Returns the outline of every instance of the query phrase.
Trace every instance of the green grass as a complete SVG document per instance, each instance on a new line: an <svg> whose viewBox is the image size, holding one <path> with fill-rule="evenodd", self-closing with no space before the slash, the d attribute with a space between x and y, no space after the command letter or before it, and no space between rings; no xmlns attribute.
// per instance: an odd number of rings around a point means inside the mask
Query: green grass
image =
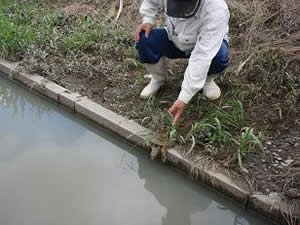
<svg viewBox="0 0 300 225"><path fill-rule="evenodd" d="M186 142L192 138L196 140L197 142L202 144L207 152L213 155L217 154L220 151L226 150L227 147L231 147L237 144L242 156L246 156L250 150L253 146L258 145L262 149L262 143L260 139L263 135L256 136L251 128L245 127L248 125L243 104L238 100L229 97L226 101L221 101L219 105L214 108L214 110L210 110L202 116L200 120L192 125L192 127L189 131L184 138ZM170 125L170 136L172 131L174 132ZM180 134L176 135L180 137Z"/></svg>
<svg viewBox="0 0 300 225"><path fill-rule="evenodd" d="M57 10L44 8L38 2L34 1L0 0L0 50L1 48L0 56L5 58L15 56L20 56L25 55L26 51L33 45L37 47L45 47L45 45L51 45L59 51L63 51L67 54L69 52L81 52L85 53L91 50L98 50L101 48L118 48L125 46L133 45L131 34L120 28L116 28L116 24L111 23L104 17L103 12L99 12L99 18L93 19L89 17L74 19L70 22L62 20L62 16ZM129 58L133 57L132 50L127 48L125 53ZM105 41L107 46L102 46Z"/></svg>
<svg viewBox="0 0 300 225"><path fill-rule="evenodd" d="M208 123L203 121L197 122L195 124L185 138L188 139L192 136L196 137L201 140L205 143L210 144L216 144L218 147L223 146L230 143L233 137L232 136L228 131L223 123L216 117L215 117L213 122Z"/></svg>
<svg viewBox="0 0 300 225"><path fill-rule="evenodd" d="M55 35L54 28L59 20L59 14L52 10L48 10L43 8L39 5L39 1L32 1L0 0L0 51L0 57L16 59L23 57L32 46L39 47L47 45Z"/></svg>
<svg viewBox="0 0 300 225"><path fill-rule="evenodd" d="M192 134L196 133L196 136L200 136L202 135L206 136L212 132L215 133L219 133L220 135L216 134L222 139L221 136L229 136L220 134L225 132L237 130L238 131L247 124L245 113L243 105L240 101L230 98L226 102L222 102L213 109L204 114L198 122L196 122L186 137L189 138ZM212 138L211 142L215 142L212 140L215 138ZM213 133L212 136L216 136ZM205 131L204 133L203 128ZM210 132L206 131L209 130Z"/></svg>
<svg viewBox="0 0 300 225"><path fill-rule="evenodd" d="M1 0L0 3L0 56L5 58L11 55L15 55L19 52L26 48L33 42L34 38L34 33L31 28L30 24L30 20L31 14L32 9L30 5L27 5L22 8L23 4L17 5L13 3L16 3L12 0Z"/></svg>
<svg viewBox="0 0 300 225"><path fill-rule="evenodd" d="M95 23L89 18L85 19L81 19L77 25L70 31L70 33L63 37L62 46L65 50L66 51L85 51L91 48L95 45L97 41L101 40L102 38L101 36L103 27L101 26L95 26Z"/></svg>
<svg viewBox="0 0 300 225"><path fill-rule="evenodd" d="M243 105L240 101L232 98L230 98L224 103L222 103L206 115L205 118L208 122L212 122L217 118L219 119L226 129L238 129L246 125L247 122L245 118L245 113Z"/></svg>
<svg viewBox="0 0 300 225"><path fill-rule="evenodd" d="M245 157L248 153L251 147L252 147L257 144L262 152L264 150L263 145L260 139L261 139L261 132L258 136L254 134L254 129L252 128L246 127L241 130L241 135L239 139L240 140L234 140L234 141L239 147L239 151L242 156Z"/></svg>

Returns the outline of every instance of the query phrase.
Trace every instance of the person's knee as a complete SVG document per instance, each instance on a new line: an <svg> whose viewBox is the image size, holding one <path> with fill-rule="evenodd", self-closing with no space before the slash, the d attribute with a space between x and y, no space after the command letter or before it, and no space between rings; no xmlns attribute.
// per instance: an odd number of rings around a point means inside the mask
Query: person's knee
<svg viewBox="0 0 300 225"><path fill-rule="evenodd" d="M228 67L229 63L228 57L227 59L222 59L224 60L219 59L215 59L213 60L208 74L210 75L215 74L221 73L222 72Z"/></svg>
<svg viewBox="0 0 300 225"><path fill-rule="evenodd" d="M137 51L140 53L142 53L151 47L150 45L151 43L151 35L150 37L146 37L144 32L143 30L140 34L140 38L139 42L137 42L135 46Z"/></svg>
<svg viewBox="0 0 300 225"><path fill-rule="evenodd" d="M215 58L216 60L217 61L222 64L224 64L228 63L228 45L226 41L223 41L223 42L220 49L217 54Z"/></svg>
<svg viewBox="0 0 300 225"><path fill-rule="evenodd" d="M228 67L229 63L229 62L228 58L224 59L226 58L221 59L219 58L214 58L212 62L209 70L208 75L217 74L222 72Z"/></svg>
<svg viewBox="0 0 300 225"><path fill-rule="evenodd" d="M222 72L228 67L229 63L228 59L225 61L223 61L219 62L219 67L218 65L219 70L218 73L221 73Z"/></svg>
<svg viewBox="0 0 300 225"><path fill-rule="evenodd" d="M143 63L151 63L151 64L155 63L159 60L160 56L161 55L157 52L155 50L153 47L153 43L154 41L152 36L146 37L144 32L143 30L140 34L140 40L135 45L135 47L137 51L139 61Z"/></svg>
<svg viewBox="0 0 300 225"><path fill-rule="evenodd" d="M216 64L218 65L215 65L219 68L220 72L221 72L227 68L229 64L229 58L227 54L225 54L220 57L216 59Z"/></svg>
<svg viewBox="0 0 300 225"><path fill-rule="evenodd" d="M211 67L209 73L210 74L214 74L223 72L228 66L229 64L228 48L228 44L224 41L219 51L212 61Z"/></svg>

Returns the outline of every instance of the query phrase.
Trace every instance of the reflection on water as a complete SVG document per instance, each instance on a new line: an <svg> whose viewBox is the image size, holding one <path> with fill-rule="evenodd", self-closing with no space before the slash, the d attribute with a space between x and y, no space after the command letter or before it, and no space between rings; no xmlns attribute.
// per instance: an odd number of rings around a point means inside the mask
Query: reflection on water
<svg viewBox="0 0 300 225"><path fill-rule="evenodd" d="M107 225L129 224L134 225L187 225L191 224L212 225L235 225L239 224L260 225L268 223L238 207L233 203L180 175L166 166L156 162L150 161L146 155L114 136L103 132L93 125L72 116L51 104L15 86L0 78L0 89L5 93L5 97L1 97L0 114L0 140L2 144L0 150L0 224L11 225ZM12 99L15 103L10 103L8 99Z"/></svg>
<svg viewBox="0 0 300 225"><path fill-rule="evenodd" d="M10 110L11 112L11 116L14 117L19 116L23 118L24 117L25 107L32 113L34 114L33 119L38 120L45 114L49 114L46 116L51 116L49 115L53 112L53 108L48 104L40 98L35 99L28 97L32 94L29 92L24 92L23 89L12 89L11 85L11 81L9 84L7 81L0 78L0 83L1 81L0 90L0 104L2 108L5 108Z"/></svg>

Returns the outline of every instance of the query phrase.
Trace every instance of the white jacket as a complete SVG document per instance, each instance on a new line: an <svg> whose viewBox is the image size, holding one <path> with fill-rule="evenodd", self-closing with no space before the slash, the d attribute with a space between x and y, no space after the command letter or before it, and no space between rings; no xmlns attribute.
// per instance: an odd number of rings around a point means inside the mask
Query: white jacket
<svg viewBox="0 0 300 225"><path fill-rule="evenodd" d="M191 53L188 66L185 72L181 90L178 99L181 100L187 104L196 93L203 88L213 58L214 58L221 46L223 39L228 40L228 24L230 16L228 8L224 0L202 0L201 4L198 11L193 17L185 19L183 18L174 18L166 16L166 27L170 41L171 39L177 47L188 54ZM159 8L165 9L166 0L144 0L141 6L140 11L144 23L148 22L154 24L154 20Z"/></svg>

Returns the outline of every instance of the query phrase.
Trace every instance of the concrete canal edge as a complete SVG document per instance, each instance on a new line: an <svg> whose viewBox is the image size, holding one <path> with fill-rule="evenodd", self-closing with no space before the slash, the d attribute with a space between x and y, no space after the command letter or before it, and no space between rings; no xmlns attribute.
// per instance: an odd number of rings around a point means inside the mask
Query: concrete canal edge
<svg viewBox="0 0 300 225"><path fill-rule="evenodd" d="M10 79L17 81L30 89L50 98L60 104L83 116L112 131L122 137L150 152L149 144L155 142L155 133L143 127L131 120L129 120L78 94L70 91L36 74L29 74L22 71L17 63L11 63L4 60L0 59L0 71ZM192 177L198 181L206 184L215 190L224 194L229 197L234 199L239 202L241 206L254 211L270 219L277 224L293 224L286 221L300 220L300 209L287 204L281 200L277 193L270 193L268 196L261 193L253 193L245 181L236 177L226 172L224 168L217 164L206 166L199 166L195 167L189 159L183 157L177 147L167 150L168 163L185 174Z"/></svg>

